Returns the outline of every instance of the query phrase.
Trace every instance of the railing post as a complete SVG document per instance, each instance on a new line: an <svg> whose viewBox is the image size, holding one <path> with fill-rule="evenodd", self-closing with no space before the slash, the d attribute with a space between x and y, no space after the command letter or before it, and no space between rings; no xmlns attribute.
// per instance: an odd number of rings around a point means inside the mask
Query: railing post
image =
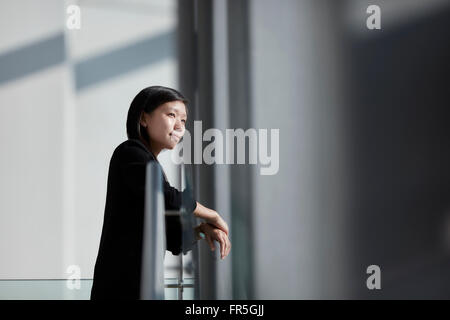
<svg viewBox="0 0 450 320"><path fill-rule="evenodd" d="M142 260L141 279L140 298L143 300L164 300L164 256L166 248L165 216L164 195L162 189L162 174L161 170L156 162L151 161L147 164L146 173L145 206L144 215L143 238Z"/></svg>
<svg viewBox="0 0 450 320"><path fill-rule="evenodd" d="M183 253L180 253L179 257L179 261L178 286L178 300L183 300L183 293L184 277L183 273L184 269L183 262ZM179 174L180 172L179 181L179 187L180 185L179 191L183 191L184 184L183 186L184 176L184 165L182 162L179 167L180 169ZM180 217L180 222L184 222L183 221ZM183 234L182 236L182 242L184 239Z"/></svg>

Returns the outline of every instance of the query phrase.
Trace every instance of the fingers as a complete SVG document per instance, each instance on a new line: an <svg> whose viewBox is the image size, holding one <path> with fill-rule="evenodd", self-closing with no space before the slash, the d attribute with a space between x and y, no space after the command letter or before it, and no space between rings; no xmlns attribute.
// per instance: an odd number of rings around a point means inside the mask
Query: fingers
<svg viewBox="0 0 450 320"><path fill-rule="evenodd" d="M221 259L223 259L228 256L229 253L231 249L231 243L229 240L228 236L222 233L221 234L220 238L221 252Z"/></svg>
<svg viewBox="0 0 450 320"><path fill-rule="evenodd" d="M212 251L214 251L215 250L214 241L217 241L219 243L221 259L224 259L229 253L231 249L231 243L228 237L223 231L219 229L215 229L211 225L205 224L201 226L205 234L205 238Z"/></svg>
<svg viewBox="0 0 450 320"><path fill-rule="evenodd" d="M206 234L206 239L212 251L216 250L215 249L214 243L210 235L208 234Z"/></svg>
<svg viewBox="0 0 450 320"><path fill-rule="evenodd" d="M224 254L226 246L226 242L223 235L221 233L220 239L219 237L220 241L220 245L221 253L220 251L221 257L222 260L224 258Z"/></svg>
<svg viewBox="0 0 450 320"><path fill-rule="evenodd" d="M228 255L231 249L231 243L228 237L227 238L227 250L225 256L229 256Z"/></svg>

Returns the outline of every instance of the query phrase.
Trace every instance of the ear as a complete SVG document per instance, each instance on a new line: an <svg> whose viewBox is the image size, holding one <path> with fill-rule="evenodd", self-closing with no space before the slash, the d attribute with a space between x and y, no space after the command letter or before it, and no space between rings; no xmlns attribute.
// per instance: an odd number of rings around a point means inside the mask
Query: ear
<svg viewBox="0 0 450 320"><path fill-rule="evenodd" d="M141 114L140 121L140 125L144 127L147 127L147 123L146 121L145 114L143 111Z"/></svg>

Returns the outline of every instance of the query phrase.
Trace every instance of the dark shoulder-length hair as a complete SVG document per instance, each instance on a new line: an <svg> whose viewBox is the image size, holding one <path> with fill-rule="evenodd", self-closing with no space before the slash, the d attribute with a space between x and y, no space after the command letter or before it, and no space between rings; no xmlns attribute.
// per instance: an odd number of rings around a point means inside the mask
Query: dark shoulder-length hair
<svg viewBox="0 0 450 320"><path fill-rule="evenodd" d="M165 103L175 101L180 101L184 103L186 107L186 112L188 112L187 107L188 101L181 93L174 89L161 86L151 86L141 90L135 97L132 102L129 109L126 123L127 135L129 139L135 139L142 140L150 144L150 140L146 130L140 124L140 119L143 112L150 113L156 109L156 108Z"/></svg>

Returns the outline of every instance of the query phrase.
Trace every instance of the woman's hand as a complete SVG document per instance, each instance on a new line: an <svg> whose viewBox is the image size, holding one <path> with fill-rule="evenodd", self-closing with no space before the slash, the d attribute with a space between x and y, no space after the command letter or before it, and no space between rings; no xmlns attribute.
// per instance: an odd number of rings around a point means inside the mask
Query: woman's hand
<svg viewBox="0 0 450 320"><path fill-rule="evenodd" d="M203 223L199 225L199 230L205 234L205 238L213 252L215 249L214 240L218 242L220 246L221 259L223 259L229 254L231 247L231 243L228 237L225 232L219 229L214 227L207 223Z"/></svg>
<svg viewBox="0 0 450 320"><path fill-rule="evenodd" d="M193 213L196 217L204 219L205 221L206 222L221 230L228 236L229 232L229 229L227 224L217 212L204 206L197 202L197 206Z"/></svg>
<svg viewBox="0 0 450 320"><path fill-rule="evenodd" d="M216 216L211 219L205 219L207 223L208 223L219 229L225 233L228 236L229 229L227 224L220 215L216 212Z"/></svg>

